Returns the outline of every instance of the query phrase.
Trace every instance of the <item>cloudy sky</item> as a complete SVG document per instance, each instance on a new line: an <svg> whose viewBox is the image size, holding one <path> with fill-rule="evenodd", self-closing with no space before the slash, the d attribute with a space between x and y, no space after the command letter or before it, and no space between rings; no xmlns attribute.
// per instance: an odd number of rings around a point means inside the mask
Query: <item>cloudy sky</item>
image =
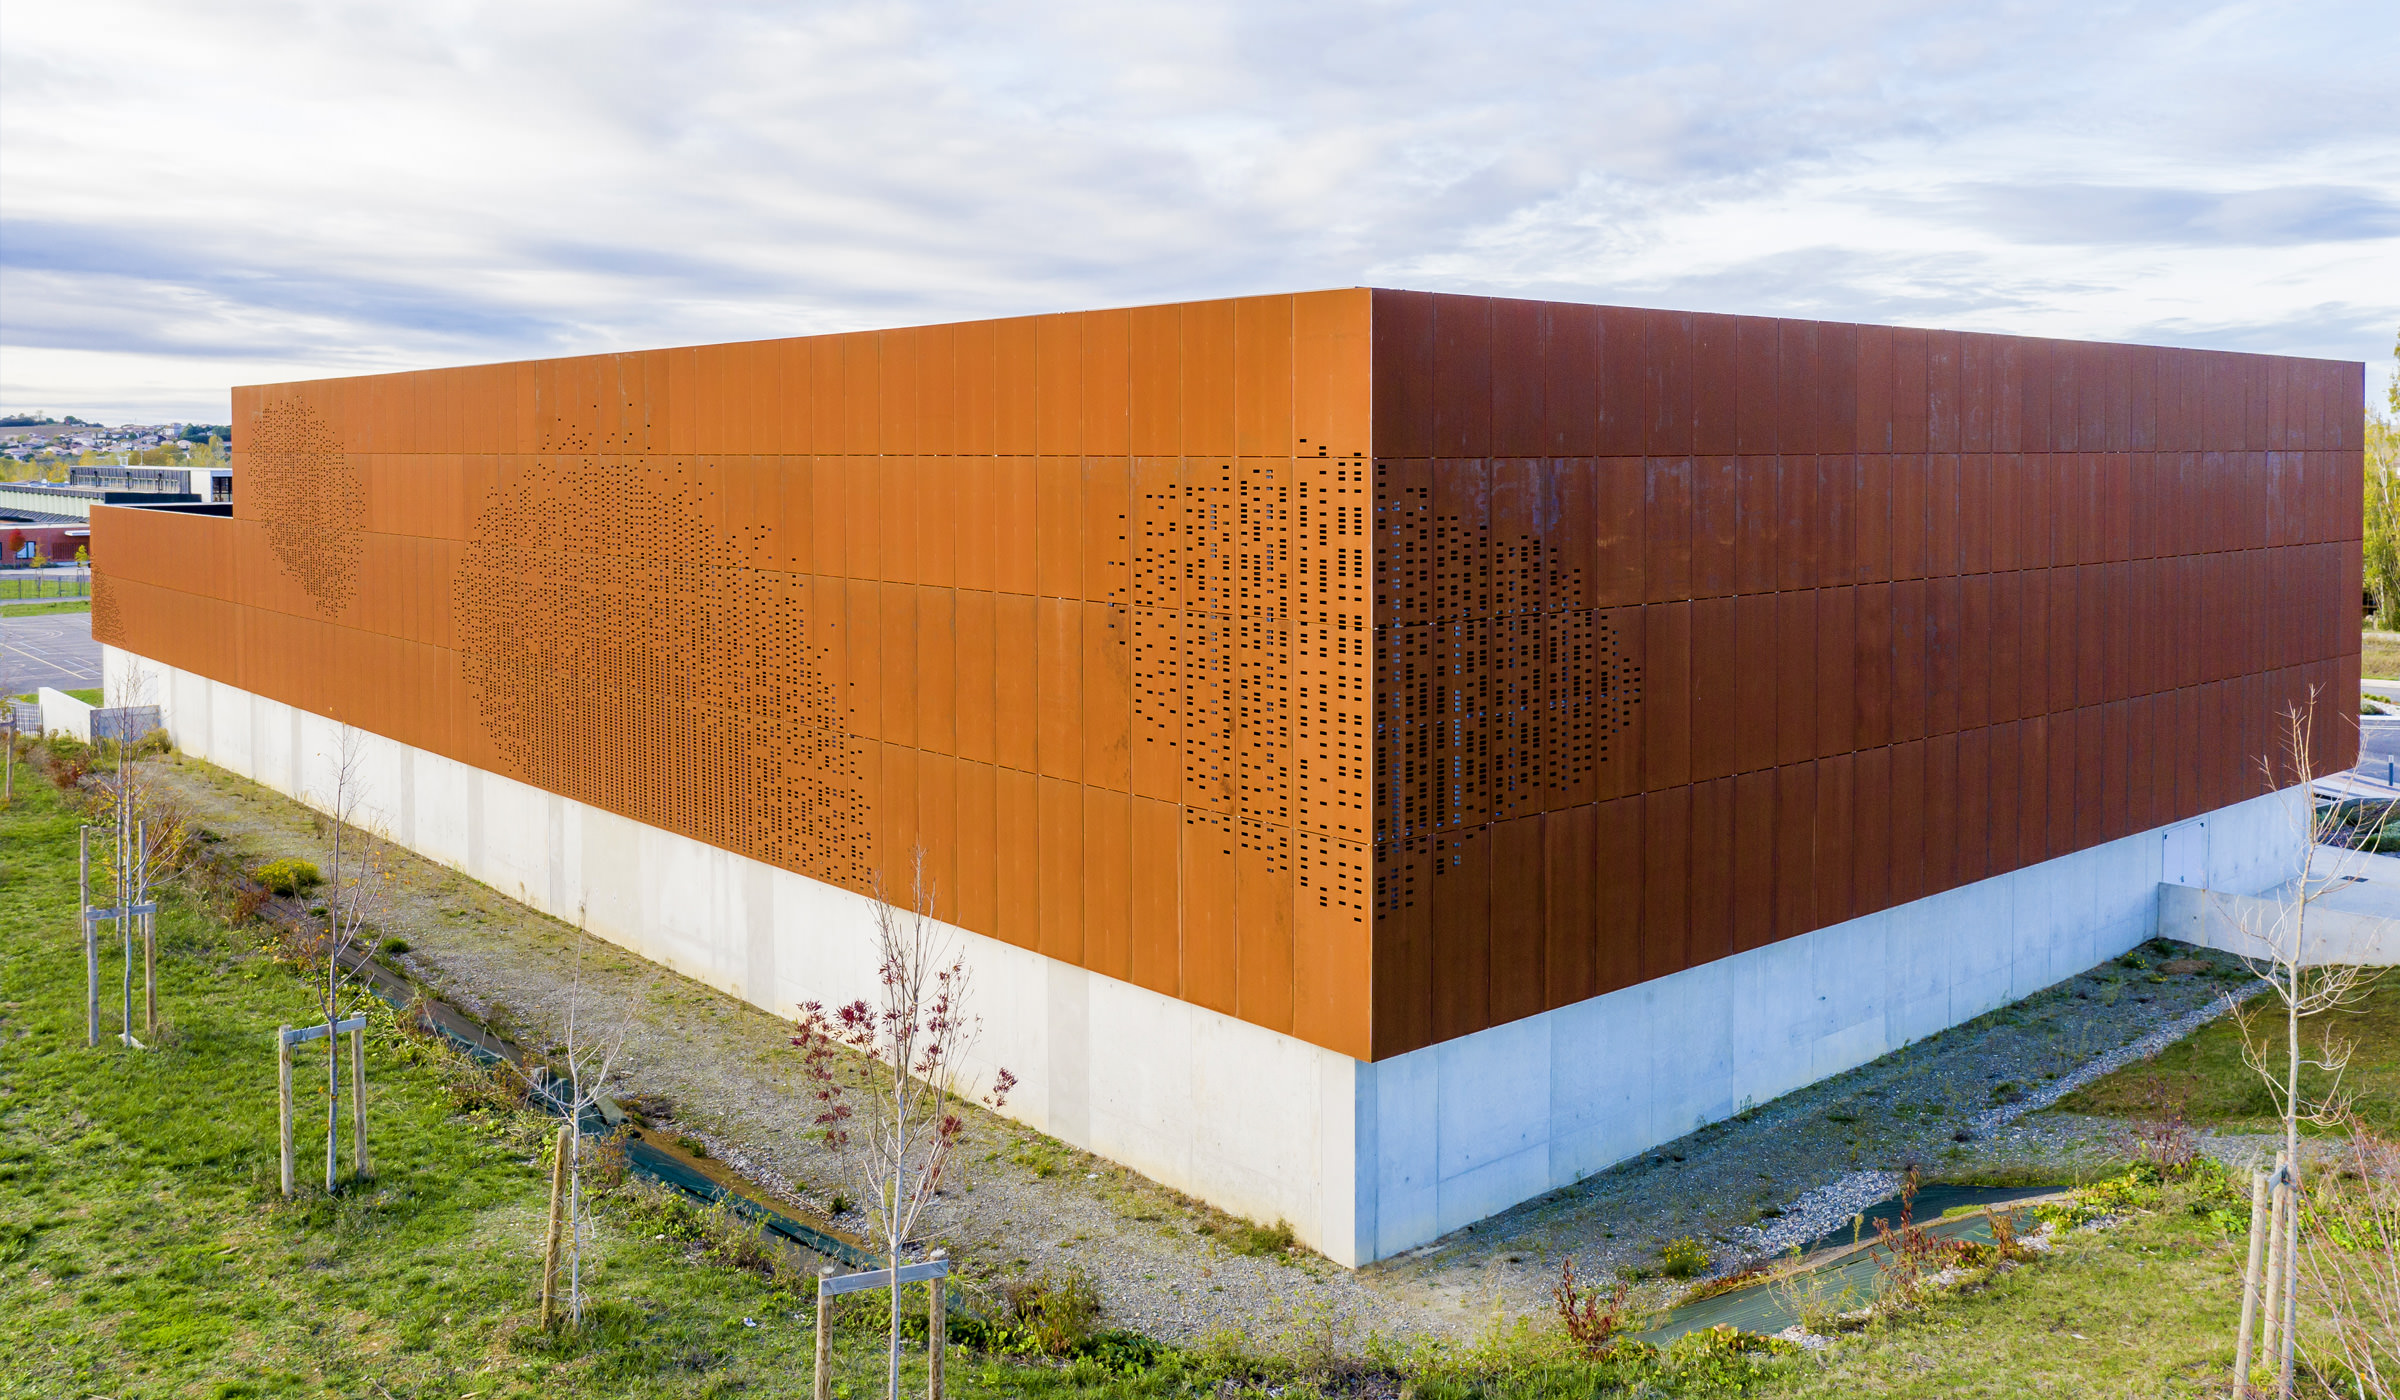
<svg viewBox="0 0 2400 1400"><path fill-rule="evenodd" d="M0 405L109 420L223 420L232 383L1359 283L2198 345L2365 360L2378 398L2400 324L2400 33L2391 0L2279 5L2133 1L1497 3L812 4L241 0L7 0L0 30Z"/></svg>

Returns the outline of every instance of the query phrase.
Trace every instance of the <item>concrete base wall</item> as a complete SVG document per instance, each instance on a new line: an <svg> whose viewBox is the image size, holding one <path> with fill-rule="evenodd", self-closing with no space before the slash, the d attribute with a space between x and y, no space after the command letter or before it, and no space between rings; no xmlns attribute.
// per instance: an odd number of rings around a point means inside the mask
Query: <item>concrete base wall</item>
<svg viewBox="0 0 2400 1400"><path fill-rule="evenodd" d="M1022 1080L1008 1115L1242 1216L1290 1222L1302 1240L1348 1266L1404 1251L1717 1120L2001 1006L2128 949L2153 934L2170 831L2182 862L2202 861L2211 888L2252 893L2282 882L2297 865L2296 789L2097 848L1373 1065L958 929L984 1031L975 1071L1006 1065ZM367 807L395 841L560 918L679 972L787 1017L805 1000L846 1001L872 989L871 906L863 897L377 736L358 735ZM329 805L341 739L334 721L110 648L105 666L112 699L139 670L182 750L318 807Z"/></svg>
<svg viewBox="0 0 2400 1400"><path fill-rule="evenodd" d="M1577 1180L1652 1147L2015 1001L2126 951L2154 935L2167 840L2203 867L2211 889L2256 892L2280 883L2297 867L2303 838L2291 815L2306 793L2297 787L2041 864L1359 1069L1357 1257L1385 1257Z"/></svg>

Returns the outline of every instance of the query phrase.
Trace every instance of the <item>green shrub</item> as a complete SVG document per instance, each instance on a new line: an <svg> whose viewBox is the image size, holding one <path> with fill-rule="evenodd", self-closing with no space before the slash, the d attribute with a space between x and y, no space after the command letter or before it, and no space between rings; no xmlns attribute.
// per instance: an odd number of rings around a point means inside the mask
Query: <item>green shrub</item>
<svg viewBox="0 0 2400 1400"><path fill-rule="evenodd" d="M288 897L296 895L322 882L322 876L312 862L297 857L287 857L263 864L253 873L258 882L275 894Z"/></svg>
<svg viewBox="0 0 2400 1400"><path fill-rule="evenodd" d="M1659 1255L1661 1273L1670 1278L1683 1279L1691 1278L1707 1268L1710 1259L1706 1250L1694 1237L1686 1236L1670 1242L1661 1249Z"/></svg>
<svg viewBox="0 0 2400 1400"><path fill-rule="evenodd" d="M1254 1257L1270 1257L1287 1253L1294 1245L1296 1237L1293 1228L1288 1222L1279 1219L1273 1226L1263 1226L1240 1220L1223 1232L1224 1243L1233 1253Z"/></svg>

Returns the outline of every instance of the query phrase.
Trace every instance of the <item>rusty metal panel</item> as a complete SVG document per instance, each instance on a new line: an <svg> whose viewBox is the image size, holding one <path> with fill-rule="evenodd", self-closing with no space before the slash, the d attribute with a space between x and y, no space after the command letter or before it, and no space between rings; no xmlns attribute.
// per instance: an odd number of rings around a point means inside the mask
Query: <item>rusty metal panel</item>
<svg viewBox="0 0 2400 1400"><path fill-rule="evenodd" d="M1491 335L1489 400L1491 421L1490 454L1501 457L1528 457L1546 454L1542 399L1545 383L1542 360L1542 325L1548 304L1526 300L1496 299L1491 302Z"/></svg>
<svg viewBox="0 0 2400 1400"><path fill-rule="evenodd" d="M1774 718L1776 763L1786 765L1812 760L1816 753L1819 721L1817 687L1819 669L1816 592L1803 589L1776 594L1775 646L1771 654L1776 671ZM1766 717L1753 713L1745 722L1764 725ZM1767 665L1767 656L1751 657L1751 665Z"/></svg>
<svg viewBox="0 0 2400 1400"><path fill-rule="evenodd" d="M1993 575L1977 572L1950 581L1956 588L1956 607L1946 612L1954 626L1952 653L1955 664L1955 727L1962 730L1980 729L1992 722L1991 663L1993 640Z"/></svg>
<svg viewBox="0 0 2400 1400"><path fill-rule="evenodd" d="M1688 944L1691 789L1680 786L1647 792L1642 799L1643 855L1640 966L1645 980L1693 965Z"/></svg>
<svg viewBox="0 0 2400 1400"><path fill-rule="evenodd" d="M1238 1000L1238 944L1235 816L1188 807L1182 811L1183 933L1179 997L1227 1015L1235 1014Z"/></svg>
<svg viewBox="0 0 2400 1400"><path fill-rule="evenodd" d="M1042 930L1040 912L1041 874L1039 856L1041 821L1038 780L1031 772L1004 767L995 770L995 811L996 921L992 933L1002 940L1029 949L1039 948Z"/></svg>
<svg viewBox="0 0 2400 1400"><path fill-rule="evenodd" d="M1889 771L1891 902L1897 906L1931 894L1926 875L1926 831L1928 815L1928 795L1926 789L1926 745L1921 739L1892 745Z"/></svg>
<svg viewBox="0 0 2400 1400"><path fill-rule="evenodd" d="M1033 317L1034 366L1033 377L1034 444L1030 450L1044 458L1079 457L1085 450L1083 417L1086 401L1083 379L1083 314L1071 313Z"/></svg>
<svg viewBox="0 0 2400 1400"><path fill-rule="evenodd" d="M1371 1025L1374 1053L1380 1059L1433 1043L1433 991L1434 963L1431 837L1413 836L1375 844L1374 851L1374 918Z"/></svg>
<svg viewBox="0 0 2400 1400"><path fill-rule="evenodd" d="M1238 455L1287 457L1293 452L1294 326L1293 297L1283 295L1242 298L1235 301L1235 451Z"/></svg>
<svg viewBox="0 0 2400 1400"><path fill-rule="evenodd" d="M1690 459L1653 457L1645 460L1645 489L1643 513L1645 598L1653 603L1691 597L1692 523L1692 463Z"/></svg>
<svg viewBox="0 0 2400 1400"><path fill-rule="evenodd" d="M1850 762L1850 917L1862 917L1891 906L1891 750L1888 746L1858 751Z"/></svg>
<svg viewBox="0 0 2400 1400"><path fill-rule="evenodd" d="M1817 561L1817 581L1821 587L1853 584L1858 577L1858 523L1857 468L1855 459L1847 455L1822 455L1815 459L1816 489L1816 515L1813 527Z"/></svg>
<svg viewBox="0 0 2400 1400"><path fill-rule="evenodd" d="M1645 426L1642 451L1651 457L1678 456L1692 452L1693 404L1692 318L1689 313L1650 311L1641 313L1645 339L1640 392Z"/></svg>
<svg viewBox="0 0 2400 1400"><path fill-rule="evenodd" d="M1493 343L1492 302L1490 298L1440 295L1432 297L1432 456L1477 458L1492 454L1492 405Z"/></svg>
<svg viewBox="0 0 2400 1400"><path fill-rule="evenodd" d="M1958 736L1954 733L1931 735L1924 744L1925 822L1924 888L1931 894L1956 887L1961 882L1958 875L1961 813L1959 803Z"/></svg>
<svg viewBox="0 0 2400 1400"><path fill-rule="evenodd" d="M1084 536L1085 514L1082 487L1083 466L1081 458L1045 456L1034 460L1034 591L1049 598L1080 599L1085 597L1083 572L1086 554Z"/></svg>
<svg viewBox="0 0 2400 1400"><path fill-rule="evenodd" d="M1490 1000L1488 1024L1501 1024L1546 1010L1546 935L1543 816L1536 814L1495 823L1490 830Z"/></svg>
<svg viewBox="0 0 2400 1400"><path fill-rule="evenodd" d="M1689 603L1665 603L1644 609L1644 647L1642 708L1644 712L1642 787L1646 792L1678 787L1691 780L1692 615Z"/></svg>
<svg viewBox="0 0 2400 1400"><path fill-rule="evenodd" d="M1930 735L1951 733L1958 727L1961 630L1960 579L1954 575L1932 577L1924 581L1926 732Z"/></svg>
<svg viewBox="0 0 2400 1400"><path fill-rule="evenodd" d="M1037 767L1037 734L1041 712L1037 699L1041 630L1038 625L1036 599L1018 593L992 594L993 657L992 686L994 761L1006 768L1032 773Z"/></svg>
<svg viewBox="0 0 2400 1400"><path fill-rule="evenodd" d="M1540 818L1543 846L1544 975L1546 1008L1564 1006L1596 994L1598 986L1597 949L1599 911L1598 898L1597 808L1590 802L1562 809L1553 809Z"/></svg>
<svg viewBox="0 0 2400 1400"><path fill-rule="evenodd" d="M1742 459L1729 456L1696 457L1692 467L1692 534L1691 595L1695 598L1721 597L1739 591L1738 552L1743 541L1741 506L1741 490L1744 483Z"/></svg>
<svg viewBox="0 0 2400 1400"><path fill-rule="evenodd" d="M1737 771L1737 738L1743 727L1740 687L1741 665L1736 598L1703 599L1690 605L1690 732L1691 776L1695 782L1725 777Z"/></svg>
<svg viewBox="0 0 2400 1400"><path fill-rule="evenodd" d="M1820 578L1821 546L1817 537L1818 513L1816 463L1810 456L1786 455L1777 463L1777 523L1775 529L1776 586L1788 590L1817 587Z"/></svg>
<svg viewBox="0 0 2400 1400"><path fill-rule="evenodd" d="M1648 487L1645 461L1637 457L1604 457L1595 462L1596 561L1594 605L1603 609L1643 602L1646 596L1646 506Z"/></svg>
<svg viewBox="0 0 2400 1400"><path fill-rule="evenodd" d="M1039 427L1040 345L1044 317L1021 317L995 322L993 370L994 433L992 450L1004 456L1030 459L1042 452Z"/></svg>
<svg viewBox="0 0 2400 1400"><path fill-rule="evenodd" d="M1183 454L1182 429L1181 308L1172 305L1138 308L1129 312L1129 451L1136 457L1173 459Z"/></svg>
<svg viewBox="0 0 2400 1400"><path fill-rule="evenodd" d="M1778 322L1777 377L1777 450L1786 455L1848 450L1847 446L1825 447L1820 445L1819 413L1821 368L1819 337L1825 328L1818 322L1786 319Z"/></svg>
<svg viewBox="0 0 2400 1400"><path fill-rule="evenodd" d="M2078 757L2080 729L2076 712L2069 710L2048 716L2045 749L2047 769L2045 777L2046 858L2067 854L2077 847L2078 816L2075 807L2075 772Z"/></svg>
<svg viewBox="0 0 2400 1400"><path fill-rule="evenodd" d="M1846 586L1820 589L1815 594L1814 644L1815 656L1815 755L1823 759L1850 752L1856 747L1858 686L1858 588Z"/></svg>
<svg viewBox="0 0 2400 1400"><path fill-rule="evenodd" d="M1893 452L1893 357L1897 332L1893 328L1861 325L1857 331L1855 428L1858 452L1879 455Z"/></svg>
<svg viewBox="0 0 2400 1400"><path fill-rule="evenodd" d="M1433 845L1432 905L1433 971L1433 1032L1436 1040L1446 1040L1490 1026L1491 943L1490 938L1490 827L1478 826L1437 836Z"/></svg>
<svg viewBox="0 0 2400 1400"><path fill-rule="evenodd" d="M1734 837L1732 896L1733 946L1736 952L1753 950L1774 941L1776 850L1776 775L1772 769L1738 775L1733 781Z"/></svg>
<svg viewBox="0 0 2400 1400"><path fill-rule="evenodd" d="M1299 852L1293 922L1293 1035L1362 1060L1373 1055L1371 994L1374 930L1370 913L1371 848L1302 829L1293 836Z"/></svg>
<svg viewBox="0 0 2400 1400"><path fill-rule="evenodd" d="M1855 754L1844 753L1815 762L1815 809L1812 826L1813 864L1810 878L1814 901L1812 927L1827 927L1852 917L1856 906L1854 851L1855 823Z"/></svg>
<svg viewBox="0 0 2400 1400"><path fill-rule="evenodd" d="M914 747L919 742L917 728L918 647L917 588L905 583L853 584L854 592L863 591L875 597L877 603L871 617L854 616L854 655L864 655L855 643L871 627L874 633L873 645L880 671L875 699L880 706L880 717L874 732L885 741Z"/></svg>
<svg viewBox="0 0 2400 1400"><path fill-rule="evenodd" d="M1994 722L2013 721L2036 707L2030 697L2046 687L2046 678L2040 668L2040 651L2029 634L2031 614L2027 602L2027 584L2041 576L2013 571L1991 575L1990 713Z"/></svg>
<svg viewBox="0 0 2400 1400"><path fill-rule="evenodd" d="M1890 705L1893 743L1920 739L1927 731L1930 705L1926 616L1927 581L1912 578L1891 585L1891 666Z"/></svg>
<svg viewBox="0 0 2400 1400"><path fill-rule="evenodd" d="M1093 786L1118 791L1132 791L1131 744L1133 627L1130 609L1100 603L1081 604L1080 728L1080 780ZM1062 610L1076 605L1060 603Z"/></svg>
<svg viewBox="0 0 2400 1400"><path fill-rule="evenodd" d="M1692 319L1694 399L1694 452L1709 455L1731 455L1740 451L1740 396L1742 364L1737 347L1738 319L1729 315L1695 314Z"/></svg>
<svg viewBox="0 0 2400 1400"><path fill-rule="evenodd" d="M1180 879L1182 814L1174 803L1136 795L1128 799L1129 937L1127 977L1135 984L1169 996L1180 995L1182 889Z"/></svg>
<svg viewBox="0 0 2400 1400"><path fill-rule="evenodd" d="M1856 582L1879 583L1893 579L1893 462L1889 454L1877 453L1857 457Z"/></svg>
<svg viewBox="0 0 2400 1400"><path fill-rule="evenodd" d="M1775 771L1775 815L1774 936L1778 939L1795 937L1817 927L1815 877L1817 857L1814 831L1818 800L1816 763L1812 760L1782 766Z"/></svg>
<svg viewBox="0 0 2400 1400"><path fill-rule="evenodd" d="M994 506L996 517L994 587L1002 592L1031 595L1039 591L1038 543L1040 539L1039 480L1038 459L1030 456L1004 456L994 459Z"/></svg>
<svg viewBox="0 0 2400 1400"><path fill-rule="evenodd" d="M1596 859L1597 913L1593 959L1598 993L1634 985L1641 980L1641 930L1644 878L1642 798L1635 796L1601 801L1594 809Z"/></svg>
<svg viewBox="0 0 2400 1400"><path fill-rule="evenodd" d="M1290 1034L1294 1015L1294 895L1291 827L1242 817L1236 823L1236 1014L1246 1021Z"/></svg>
<svg viewBox="0 0 2400 1400"><path fill-rule="evenodd" d="M1429 458L1434 455L1434 299L1431 293L1379 290L1373 291L1373 444L1378 458Z"/></svg>
<svg viewBox="0 0 2400 1400"><path fill-rule="evenodd" d="M1598 378L1601 368L1601 320L1599 308L1572 304L1546 304L1540 323L1540 371L1543 381L1541 454L1550 455L1586 455L1598 451Z"/></svg>
<svg viewBox="0 0 2400 1400"><path fill-rule="evenodd" d="M1689 790L1689 828L1688 931L1685 942L1687 965L1696 966L1733 953L1734 863L1736 824L1734 805L1736 783L1729 777L1694 784Z"/></svg>
<svg viewBox="0 0 2400 1400"><path fill-rule="evenodd" d="M1779 323L1772 318L1744 316L1736 319L1735 344L1736 374L1736 445L1732 450L1745 455L1771 455L1777 453L1777 419L1779 400L1777 382Z"/></svg>
<svg viewBox="0 0 2400 1400"><path fill-rule="evenodd" d="M1957 571L1966 574L1981 574L2006 565L1994 563L1994 540L1993 459L1988 453L1971 453L1958 458L1957 479Z"/></svg>
<svg viewBox="0 0 2400 1400"><path fill-rule="evenodd" d="M1081 829L1078 835L1083 885L1078 897L1081 909L1081 964L1094 972L1121 980L1130 980L1132 957L1130 919L1132 900L1130 800L1125 794L1094 787L1080 788Z"/></svg>
<svg viewBox="0 0 2400 1400"><path fill-rule="evenodd" d="M1647 421L1643 392L1647 338L1643 312L1629 308L1599 307L1601 344L1598 383L1599 430L1595 456L1638 457L1644 450Z"/></svg>

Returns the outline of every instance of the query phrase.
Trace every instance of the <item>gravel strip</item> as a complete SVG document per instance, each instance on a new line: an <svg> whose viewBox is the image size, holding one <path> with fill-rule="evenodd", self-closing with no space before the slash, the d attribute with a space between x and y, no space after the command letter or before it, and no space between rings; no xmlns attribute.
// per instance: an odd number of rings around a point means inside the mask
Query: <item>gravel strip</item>
<svg viewBox="0 0 2400 1400"><path fill-rule="evenodd" d="M1911 1162L1938 1176L2006 1171L2106 1152L2107 1123L2023 1115L2221 1014L2222 994L2248 976L2232 958L2172 945L2193 970L2174 975L2107 963L2011 1006L1653 1150L1399 1258L1350 1272L1303 1250L1258 1258L1226 1247L1236 1221L1118 1166L986 1113L970 1112L960 1186L941 1234L972 1277L1082 1270L1105 1299L1105 1322L1176 1342L1232 1331L1256 1347L1330 1328L1340 1347L1382 1337L1470 1337L1506 1317L1545 1311L1564 1255L1587 1277L1652 1268L1663 1243L1686 1235L1703 1242L1719 1272L1821 1234L1893 1191ZM783 1019L598 942L575 970L572 930L450 870L401 852L381 933L407 939L403 963L439 994L531 1045L549 1044L564 1023L570 985L580 977L585 1003L628 1017L619 1084L663 1129L691 1138L774 1194L824 1214L844 1181L837 1164L805 1127L811 1115ZM205 824L251 858L322 854L320 819L294 802L195 760L160 768ZM1638 1306L1665 1304L1683 1285L1651 1280L1635 1287Z"/></svg>

